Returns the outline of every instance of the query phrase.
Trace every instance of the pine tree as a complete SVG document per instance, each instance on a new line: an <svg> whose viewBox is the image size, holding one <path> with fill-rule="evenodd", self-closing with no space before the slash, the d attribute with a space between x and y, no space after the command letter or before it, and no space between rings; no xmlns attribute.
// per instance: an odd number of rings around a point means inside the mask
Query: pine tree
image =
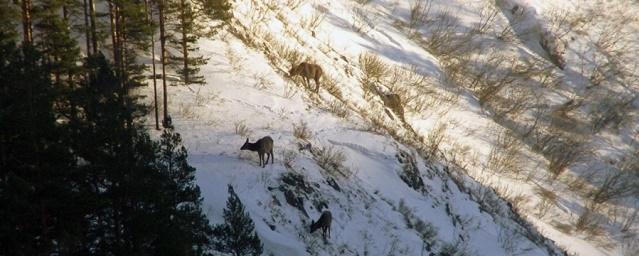
<svg viewBox="0 0 639 256"><path fill-rule="evenodd" d="M178 74L183 78L186 85L191 84L201 84L205 83L203 76L199 75L199 66L206 64L207 59L201 56L192 56L193 52L199 50L195 44L202 34L201 32L202 28L196 20L202 13L196 10L196 3L189 0L177 0L169 7L174 17L172 27L176 33L170 38L169 42L173 48L177 49L181 54L171 57L169 65L176 68Z"/></svg>
<svg viewBox="0 0 639 256"><path fill-rule="evenodd" d="M0 45L5 45L9 43L13 42L17 39L19 35L15 28L20 26L19 20L20 14L19 7L9 1L0 1Z"/></svg>
<svg viewBox="0 0 639 256"><path fill-rule="evenodd" d="M228 21L234 15L231 11L231 3L227 0L199 0L202 6L203 13L207 16L213 20L217 20Z"/></svg>
<svg viewBox="0 0 639 256"><path fill-rule="evenodd" d="M154 94L153 102L154 106L155 122L155 126L156 130L160 130L159 123L159 117L157 99L157 80L156 65L155 42L155 23L153 17L153 3L149 0L145 0L145 6L147 18L146 22L153 28L150 38L151 40L151 50L152 70L153 96Z"/></svg>
<svg viewBox="0 0 639 256"><path fill-rule="evenodd" d="M95 188L91 193L96 195L94 211L88 214L90 226L86 241L98 241L92 243L94 253L100 254L183 255L205 255L210 248L212 229L201 209L201 197L199 188L194 181L195 169L188 164L186 150L181 144L180 136L171 129L166 129L159 144L152 142L142 126L128 123L126 119L134 113L126 113L135 109L123 106L129 98L128 94L119 94L120 90L116 81L117 77L104 57L99 55L90 59L89 67L95 76L91 78L92 84L84 87L84 92L77 97L90 126L81 127L78 134L87 138L73 150L87 163L83 168L90 176L89 180L97 182L89 187ZM140 106L132 102L128 102L129 106Z"/></svg>
<svg viewBox="0 0 639 256"><path fill-rule="evenodd" d="M237 256L248 255L260 255L263 251L261 242L255 231L254 223L246 211L245 213L244 207L236 193L234 192L233 188L230 184L228 187L229 196L226 207L223 211L224 223L215 227L214 231L215 241L214 240L215 249L224 253L230 253Z"/></svg>
<svg viewBox="0 0 639 256"><path fill-rule="evenodd" d="M211 241L212 229L206 217L202 212L201 205L202 200L199 188L195 183L195 169L187 163L187 150L181 144L180 134L174 132L172 127L164 130L160 140L159 155L157 164L160 168L166 182L158 191L165 191L163 202L168 203L167 210L162 216L166 219L162 222L170 224L163 227L156 242L156 255L205 255L211 248Z"/></svg>
<svg viewBox="0 0 639 256"><path fill-rule="evenodd" d="M231 3L227 0L199 0L202 6L202 9L205 15L211 19L216 20L228 21L232 16L231 7Z"/></svg>
<svg viewBox="0 0 639 256"><path fill-rule="evenodd" d="M63 76L67 78L67 82L73 79L73 76L77 75L80 71L76 63L79 61L79 56L80 50L75 39L71 35L69 20L60 14L66 2L62 0L43 0L38 2L37 9L34 15L37 30L36 39L37 46L46 56L48 63L51 67L51 71L55 78L56 84L61 85Z"/></svg>
<svg viewBox="0 0 639 256"><path fill-rule="evenodd" d="M168 106L166 76L167 55L166 42L167 37L166 28L166 16L168 16L166 12L167 8L166 0L155 0L157 6L158 12L158 18L160 37L160 56L162 67L162 76L163 98L163 122L162 120L163 127L169 127L171 122L168 113Z"/></svg>
<svg viewBox="0 0 639 256"><path fill-rule="evenodd" d="M77 18L69 0L37 0L30 21L35 24L35 46L25 40L21 49L16 46L17 35L15 27L0 25L0 112L0 205L10 207L0 207L0 255L206 255L210 250L212 229L202 211L200 191L194 181L194 168L187 164L187 153L178 135L168 128L159 143L151 140L142 125L131 120L143 113L147 110L135 101L124 85L134 83L126 60L132 63L136 56L131 47L144 40L145 29L129 23L146 18L144 10L137 9L142 2L119 3L115 23L116 39L121 46L121 62L115 68L99 50L84 59L84 67L77 64L81 61L78 43L71 35L71 23ZM17 24L24 17L7 15L0 18L7 19L7 24ZM78 79L77 74L87 75L89 79ZM11 13L11 9L1 9L0 13ZM91 42L98 37L91 36Z"/></svg>
<svg viewBox="0 0 639 256"><path fill-rule="evenodd" d="M4 37L0 49L0 83L3 87L0 91L0 190L0 229L0 255L49 255L56 252L60 254L70 254L79 247L77 241L81 240L83 227L86 223L83 219L83 206L81 183L83 179L76 166L77 160L73 158L64 141L66 126L56 122L56 114L53 107L57 99L57 93L50 79L50 71L41 54L30 45L26 44L21 48L17 48L14 42L7 42ZM0 38L6 36L0 31Z"/></svg>

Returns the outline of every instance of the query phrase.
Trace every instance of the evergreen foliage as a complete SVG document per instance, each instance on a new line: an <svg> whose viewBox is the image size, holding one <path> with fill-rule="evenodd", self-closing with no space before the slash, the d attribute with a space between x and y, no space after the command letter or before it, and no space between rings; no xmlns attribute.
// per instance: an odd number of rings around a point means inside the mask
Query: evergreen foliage
<svg viewBox="0 0 639 256"><path fill-rule="evenodd" d="M229 0L199 0L201 3L205 15L214 20L219 20L228 21L232 16L231 8L231 4Z"/></svg>
<svg viewBox="0 0 639 256"><path fill-rule="evenodd" d="M215 239L214 241L215 249L221 252L232 254L236 256L247 255L259 255L263 252L262 244L254 229L254 224L248 213L245 212L244 207L236 193L234 192L233 188L230 184L228 187L229 197L226 204L226 209L223 210L224 223L215 227L214 232Z"/></svg>
<svg viewBox="0 0 639 256"><path fill-rule="evenodd" d="M212 248L212 228L202 211L200 191L194 180L195 169L188 164L186 150L181 144L180 136L171 129L166 129L159 142L152 141L143 126L135 120L147 110L128 93L127 85L136 84L136 49L144 49L149 31L148 21L135 24L146 17L140 1L118 1L118 24L120 55L126 57L119 65L112 65L100 51L82 59L76 41L71 34L70 22L77 13L72 11L72 1L54 0L34 1L35 47L26 41L22 47L16 45L17 35L15 28L0 25L0 169L0 202L4 207L0 207L0 255L209 255ZM18 24L18 16L10 16L16 9L2 9L0 13L8 13L1 18L8 24ZM0 7L11 6L3 2Z"/></svg>
<svg viewBox="0 0 639 256"><path fill-rule="evenodd" d="M57 124L53 109L56 95L49 77L49 72L42 55L28 45L22 49L6 38L2 38L0 48L0 83L3 87L0 91L0 206L0 242L0 255L46 255L76 246L73 241L80 236L80 231L84 222L82 212L77 206L68 202L81 203L79 184L82 182L75 167L76 163L64 141L64 125ZM7 35L0 32L0 36Z"/></svg>
<svg viewBox="0 0 639 256"><path fill-rule="evenodd" d="M203 76L198 75L201 66L207 63L207 59L201 56L193 56L192 54L199 49L196 45L197 40L202 36L202 28L196 20L201 17L202 12L198 11L199 7L196 2L189 0L176 0L169 3L169 9L172 16L171 28L174 32L169 39L169 45L180 52L181 54L169 57L169 66L176 68L176 72L183 78L185 84L202 84L205 82Z"/></svg>

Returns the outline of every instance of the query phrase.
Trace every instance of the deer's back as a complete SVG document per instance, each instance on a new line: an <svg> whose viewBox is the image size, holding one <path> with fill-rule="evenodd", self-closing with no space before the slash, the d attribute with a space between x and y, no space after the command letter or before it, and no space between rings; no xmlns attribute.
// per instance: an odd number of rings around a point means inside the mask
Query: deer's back
<svg viewBox="0 0 639 256"><path fill-rule="evenodd" d="M329 226L332 220L332 215L330 211L324 211L321 216L318 222L321 226Z"/></svg>
<svg viewBox="0 0 639 256"><path fill-rule="evenodd" d="M317 77L322 75L323 72L320 66L316 64L306 63L308 62L302 62L298 67L299 71L298 73L306 77L313 78Z"/></svg>
<svg viewBox="0 0 639 256"><path fill-rule="evenodd" d="M268 152L272 150L273 146L273 141L271 137L269 136L265 136L256 142L256 143L258 146L258 151L264 152Z"/></svg>

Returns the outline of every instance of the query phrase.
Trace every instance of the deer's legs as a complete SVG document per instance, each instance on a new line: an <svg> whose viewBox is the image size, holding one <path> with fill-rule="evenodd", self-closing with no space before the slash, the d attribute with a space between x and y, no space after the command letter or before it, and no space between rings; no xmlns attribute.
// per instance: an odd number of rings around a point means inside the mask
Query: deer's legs
<svg viewBox="0 0 639 256"><path fill-rule="evenodd" d="M263 154L258 154L259 156L259 165L263 167L264 167L263 164Z"/></svg>
<svg viewBox="0 0 639 256"><path fill-rule="evenodd" d="M266 165L271 157L269 153L266 153L266 157L267 157L265 162L264 163L264 167Z"/></svg>

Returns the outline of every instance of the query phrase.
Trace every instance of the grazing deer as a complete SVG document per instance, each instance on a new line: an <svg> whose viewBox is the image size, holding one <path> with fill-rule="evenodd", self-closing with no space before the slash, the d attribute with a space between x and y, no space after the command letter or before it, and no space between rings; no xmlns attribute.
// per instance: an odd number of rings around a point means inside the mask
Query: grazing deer
<svg viewBox="0 0 639 256"><path fill-rule="evenodd" d="M248 137L244 144L241 148L241 150L257 151L260 161L260 166L265 167L270 158L273 164L274 159L273 154L273 141L270 136L266 136L253 143L249 143ZM267 159L263 162L265 152L267 155Z"/></svg>
<svg viewBox="0 0 639 256"><path fill-rule="evenodd" d="M326 235L328 232L328 236L330 239L330 232L332 219L332 215L330 211L323 211L320 217L317 221L312 223L310 227L310 232L312 233L319 228L321 228L323 233L323 238L326 239Z"/></svg>
<svg viewBox="0 0 639 256"><path fill-rule="evenodd" d="M293 77L299 75L301 75L305 80L307 87L310 87L309 79L314 79L316 86L315 92L318 92L320 84L319 81L320 78L323 74L322 68L318 65L305 62L303 62L296 66L294 65L289 71L289 77Z"/></svg>

